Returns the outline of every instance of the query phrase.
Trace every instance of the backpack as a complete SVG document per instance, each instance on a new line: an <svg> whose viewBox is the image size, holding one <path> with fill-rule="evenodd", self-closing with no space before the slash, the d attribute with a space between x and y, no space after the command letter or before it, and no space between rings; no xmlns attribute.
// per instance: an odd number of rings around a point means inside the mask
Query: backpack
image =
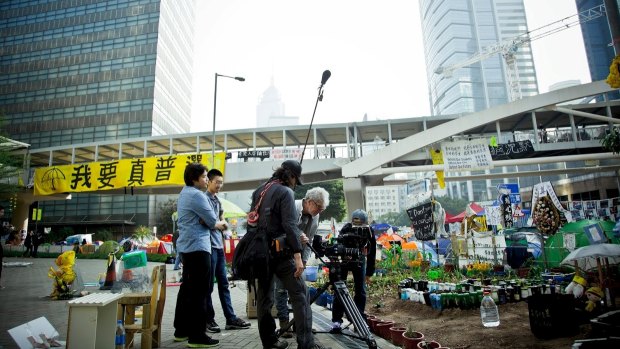
<svg viewBox="0 0 620 349"><path fill-rule="evenodd" d="M264 196L271 186L280 181L271 181L265 185L253 210L248 216L247 232L240 240L235 249L233 257L231 271L233 280L245 280L250 281L249 286L254 285L254 280L268 278L270 274L269 266L271 258L270 251L271 239L268 235L266 229L263 225L269 224L258 224L258 213Z"/></svg>
<svg viewBox="0 0 620 349"><path fill-rule="evenodd" d="M266 279L269 275L270 253L269 245L270 241L265 229L256 227L248 226L247 232L240 240L235 249L233 257L231 271L233 280L245 280L250 281L250 285L254 285L254 280L259 279Z"/></svg>

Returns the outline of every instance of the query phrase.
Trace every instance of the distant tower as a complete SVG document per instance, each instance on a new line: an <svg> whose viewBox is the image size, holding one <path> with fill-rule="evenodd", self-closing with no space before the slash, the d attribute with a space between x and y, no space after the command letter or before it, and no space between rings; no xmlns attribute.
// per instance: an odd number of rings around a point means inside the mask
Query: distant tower
<svg viewBox="0 0 620 349"><path fill-rule="evenodd" d="M272 76L270 86L264 91L256 108L256 127L268 127L292 125L297 125L299 122L299 117L285 116L285 107L283 102L282 102L280 94L274 84L274 79Z"/></svg>

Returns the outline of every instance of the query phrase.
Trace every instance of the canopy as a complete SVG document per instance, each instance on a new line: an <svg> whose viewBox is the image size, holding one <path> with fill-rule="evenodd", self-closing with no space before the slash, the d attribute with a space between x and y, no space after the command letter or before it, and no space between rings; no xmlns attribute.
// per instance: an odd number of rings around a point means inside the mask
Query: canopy
<svg viewBox="0 0 620 349"><path fill-rule="evenodd" d="M222 206L222 208L224 212L224 218L231 218L244 217L247 215L245 211L235 204L230 201L223 198L218 197L219 200Z"/></svg>

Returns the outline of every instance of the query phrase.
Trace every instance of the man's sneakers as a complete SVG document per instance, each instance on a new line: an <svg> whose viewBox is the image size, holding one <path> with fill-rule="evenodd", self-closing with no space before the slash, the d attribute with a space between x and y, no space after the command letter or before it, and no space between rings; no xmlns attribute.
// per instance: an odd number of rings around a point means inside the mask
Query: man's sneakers
<svg viewBox="0 0 620 349"><path fill-rule="evenodd" d="M190 348L208 348L215 347L219 345L219 340L216 340L206 335L202 336L202 337L195 340L193 339L189 339L188 342L187 346Z"/></svg>
<svg viewBox="0 0 620 349"><path fill-rule="evenodd" d="M218 324L213 320L208 322L207 323L207 331L211 333L219 333L221 330Z"/></svg>
<svg viewBox="0 0 620 349"><path fill-rule="evenodd" d="M183 342L188 340L188 336L184 334L180 333L177 331L175 331L174 336L174 341L177 342Z"/></svg>
<svg viewBox="0 0 620 349"><path fill-rule="evenodd" d="M226 325L225 328L226 330L237 329L246 329L250 327L251 323L245 321L239 318L235 318L234 320L226 321Z"/></svg>
<svg viewBox="0 0 620 349"><path fill-rule="evenodd" d="M264 349L284 349L288 348L289 345L288 342L287 342L283 340L278 340L275 342L270 346L264 347Z"/></svg>

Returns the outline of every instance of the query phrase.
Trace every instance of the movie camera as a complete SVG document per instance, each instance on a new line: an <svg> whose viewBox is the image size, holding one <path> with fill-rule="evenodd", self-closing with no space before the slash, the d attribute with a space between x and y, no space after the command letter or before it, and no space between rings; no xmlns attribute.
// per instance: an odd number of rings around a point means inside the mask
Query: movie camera
<svg viewBox="0 0 620 349"><path fill-rule="evenodd" d="M361 256L367 252L371 239L371 231L369 225L363 225L359 226L352 226L337 237L327 240L322 240L322 236L315 235L312 243L312 247L317 255L317 257L327 256L331 262L341 261L342 262L354 262L359 260Z"/></svg>

